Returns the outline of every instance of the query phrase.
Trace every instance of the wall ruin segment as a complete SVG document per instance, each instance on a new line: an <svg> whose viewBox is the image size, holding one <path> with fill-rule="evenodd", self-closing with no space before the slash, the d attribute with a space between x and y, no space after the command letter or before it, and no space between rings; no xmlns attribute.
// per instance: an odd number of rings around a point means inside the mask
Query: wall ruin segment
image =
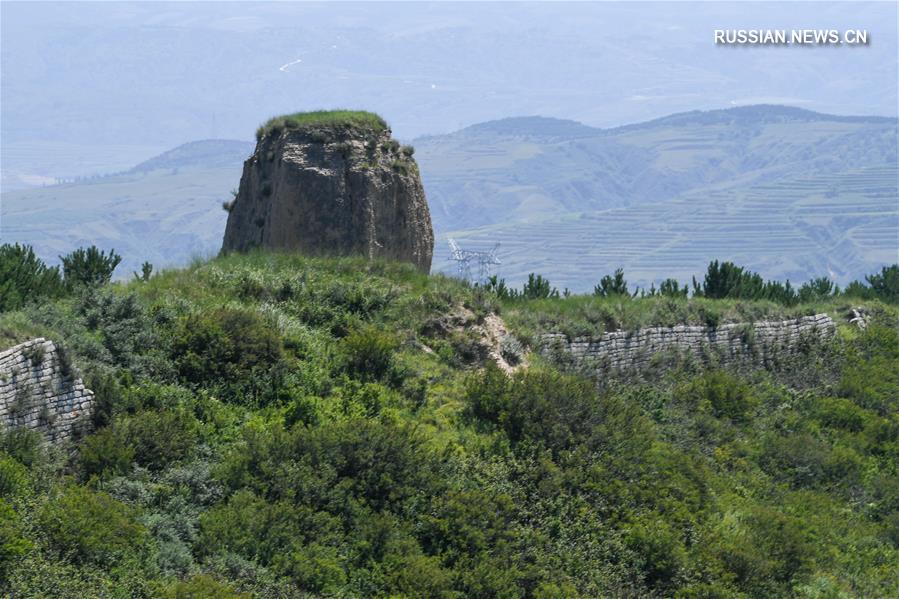
<svg viewBox="0 0 899 599"><path fill-rule="evenodd" d="M0 352L0 427L23 427L38 431L54 444L68 441L89 425L94 395L75 374L64 353L51 341L41 338L37 338Z"/></svg>
<svg viewBox="0 0 899 599"><path fill-rule="evenodd" d="M550 358L561 355L572 361L576 368L593 372L598 375L613 372L639 371L650 367L655 357L668 352L678 352L706 362L713 355L722 365L740 363L763 363L772 356L794 356L800 352L804 342L825 340L833 337L836 329L833 320L825 313L790 320L727 324L716 327L679 325L671 327L659 327L645 328L634 331L618 331L605 333L597 337L580 337L570 340L563 333L548 333L540 336L538 344L540 353Z"/></svg>

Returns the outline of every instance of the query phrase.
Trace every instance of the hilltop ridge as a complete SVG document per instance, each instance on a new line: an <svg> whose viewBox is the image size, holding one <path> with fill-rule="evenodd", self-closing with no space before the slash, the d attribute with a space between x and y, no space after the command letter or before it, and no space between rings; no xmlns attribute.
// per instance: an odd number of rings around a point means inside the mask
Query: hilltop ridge
<svg viewBox="0 0 899 599"><path fill-rule="evenodd" d="M253 150L253 143L237 140L231 140L211 139L188 142L144 161L131 168L127 173L148 173L152 171L166 169L197 168L215 168L239 166Z"/></svg>
<svg viewBox="0 0 899 599"><path fill-rule="evenodd" d="M758 124L793 122L820 122L824 121L844 123L889 124L898 124L899 120L895 117L877 116L839 115L817 112L799 107L770 104L756 104L718 109L686 111L650 120L603 129L607 132L617 132L622 130L648 128L659 125L700 125L753 123Z"/></svg>

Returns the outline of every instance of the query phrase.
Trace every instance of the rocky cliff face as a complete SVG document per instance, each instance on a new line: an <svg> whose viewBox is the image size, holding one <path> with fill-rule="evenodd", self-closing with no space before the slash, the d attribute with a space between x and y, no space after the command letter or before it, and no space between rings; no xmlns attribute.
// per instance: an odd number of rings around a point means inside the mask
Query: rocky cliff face
<svg viewBox="0 0 899 599"><path fill-rule="evenodd" d="M594 338L577 338L570 341L564 334L556 333L543 334L539 339L540 352L551 359L569 362L579 369L599 377L616 373L638 372L648 368L667 353L678 353L705 363L722 364L750 363L775 368L786 359L797 355L810 344L831 338L835 332L835 323L826 313L792 320L721 325L717 327L680 325L672 327L652 327L630 332L620 331L605 333Z"/></svg>
<svg viewBox="0 0 899 599"><path fill-rule="evenodd" d="M430 271L434 238L428 207L416 164L408 151L391 138L389 129L381 131L331 125L321 127L277 128L262 135L253 154L245 163L238 194L230 210L222 251L244 251L257 247L298 251L311 255L363 255L368 257L411 262L422 272Z"/></svg>
<svg viewBox="0 0 899 599"><path fill-rule="evenodd" d="M84 387L80 379L76 378L71 366L64 355L52 342L41 337L0 352L0 426L29 428L43 433L48 440L56 443L68 440L88 427L93 403L93 393Z"/></svg>

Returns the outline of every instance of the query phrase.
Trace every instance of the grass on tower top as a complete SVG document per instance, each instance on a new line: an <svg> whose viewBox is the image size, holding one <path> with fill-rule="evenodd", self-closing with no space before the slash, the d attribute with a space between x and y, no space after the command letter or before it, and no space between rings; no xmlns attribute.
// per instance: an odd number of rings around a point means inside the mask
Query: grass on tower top
<svg viewBox="0 0 899 599"><path fill-rule="evenodd" d="M365 111L341 110L318 110L320 111L300 112L271 118L258 128L256 134L257 142L272 132L284 129L341 128L367 129L380 132L388 128L386 121L377 114Z"/></svg>

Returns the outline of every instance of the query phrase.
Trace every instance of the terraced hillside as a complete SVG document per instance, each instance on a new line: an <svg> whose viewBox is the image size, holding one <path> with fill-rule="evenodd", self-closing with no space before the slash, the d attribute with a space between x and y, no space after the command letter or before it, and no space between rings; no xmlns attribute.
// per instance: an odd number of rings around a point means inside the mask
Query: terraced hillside
<svg viewBox="0 0 899 599"><path fill-rule="evenodd" d="M720 111L689 113L611 130L574 129L570 122L536 118L508 120L467 129L445 138L428 138L417 141L425 183L442 239L452 237L471 248L501 243L502 276L517 284L530 272L552 273L554 283L578 291L589 290L601 276L622 265L633 281L643 285L671 276L687 277L717 256L748 264L769 278L801 280L814 276L829 276L843 284L865 271L896 260L896 242L899 231L896 154L897 129L895 119L840 117L781 107L760 106ZM434 269L452 271L447 244L438 244Z"/></svg>
<svg viewBox="0 0 899 599"><path fill-rule="evenodd" d="M896 199L896 185L899 169L885 166L817 177L783 178L775 183L754 185L743 189L724 188L690 193L668 200L608 210L564 213L554 218L526 220L446 233L442 237L454 236L464 247L480 248L501 242L502 276L517 283L531 272L547 273L555 285L578 291L589 290L603 276L621 265L632 282L644 286L670 276L686 282L715 256L751 266L770 278L800 281L813 276L829 276L843 284L867 269L896 261L899 217ZM435 249L435 267L451 271L448 244L438 242Z"/></svg>

